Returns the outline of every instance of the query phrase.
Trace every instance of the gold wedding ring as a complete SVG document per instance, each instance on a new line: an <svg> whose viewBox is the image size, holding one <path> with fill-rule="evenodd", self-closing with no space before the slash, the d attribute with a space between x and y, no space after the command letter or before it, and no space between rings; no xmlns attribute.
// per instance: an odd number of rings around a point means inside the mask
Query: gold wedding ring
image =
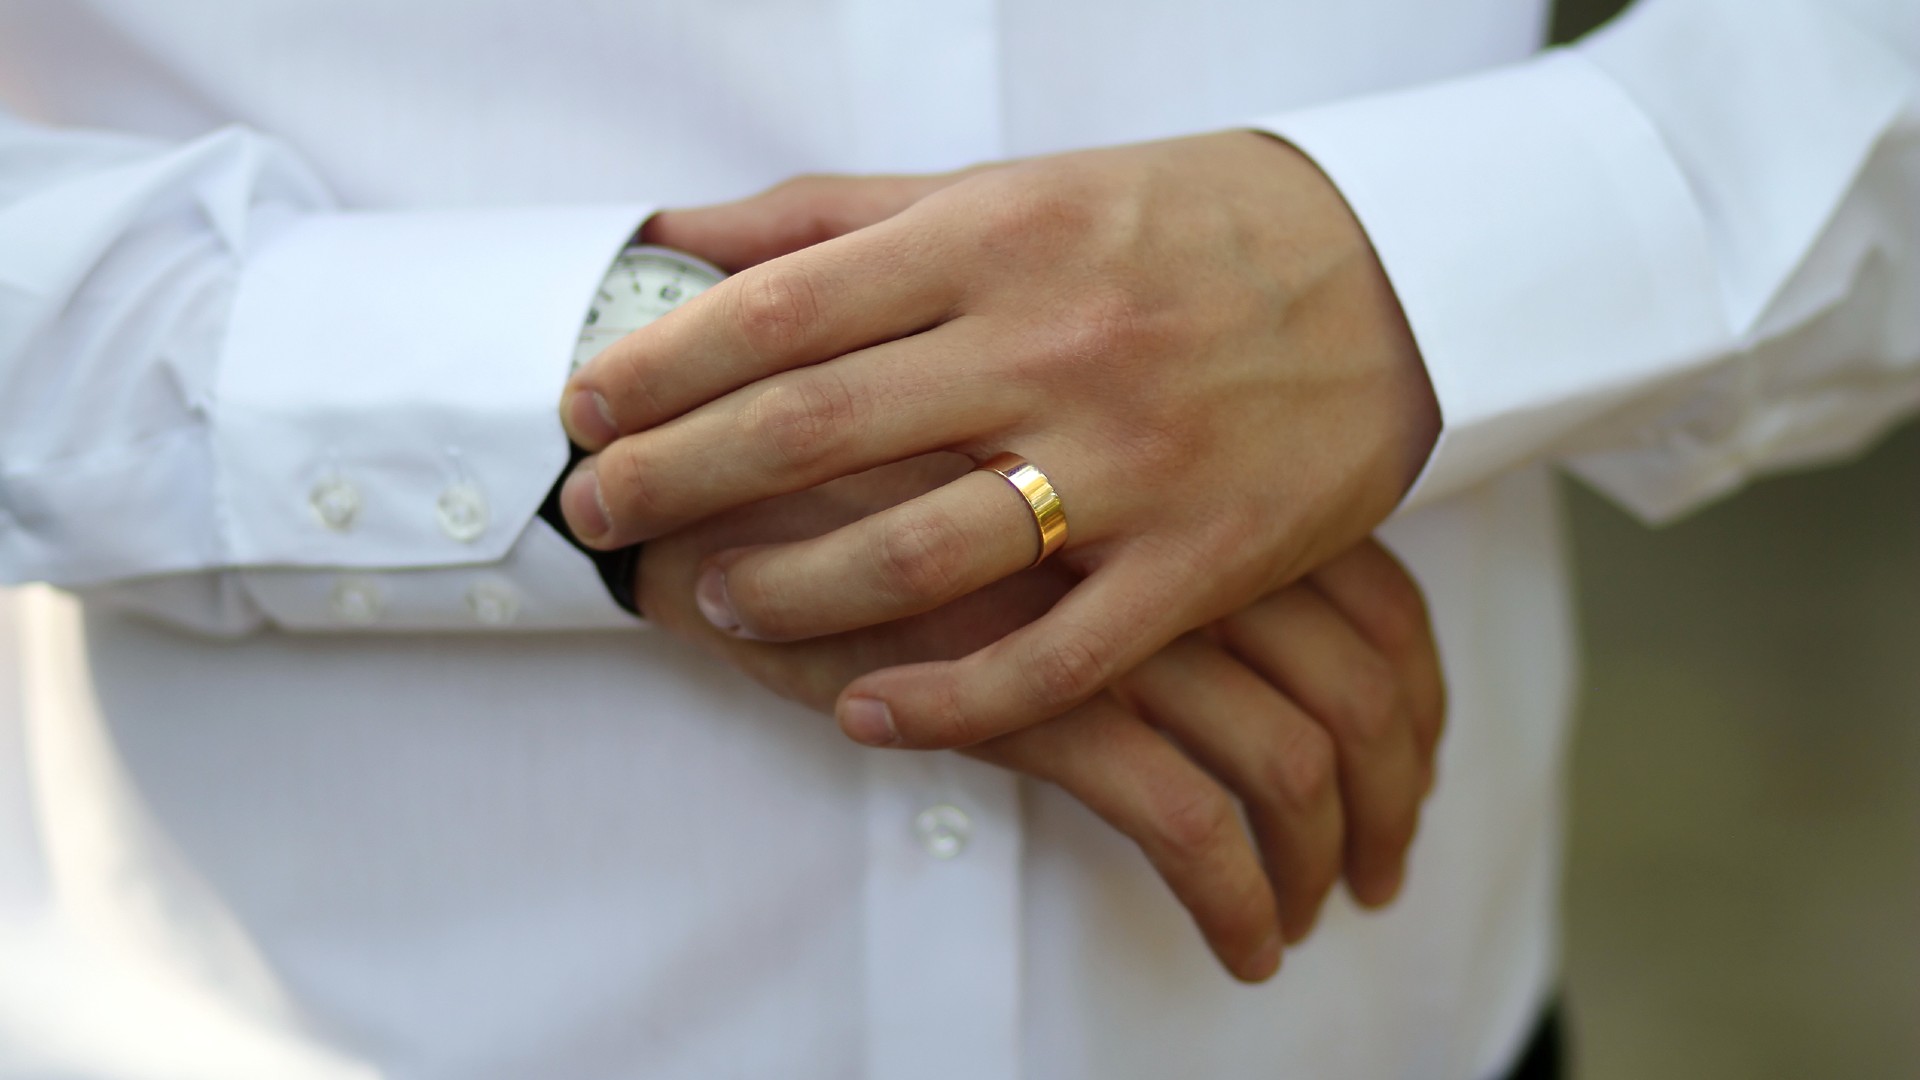
<svg viewBox="0 0 1920 1080"><path fill-rule="evenodd" d="M1001 452L982 463L976 468L1001 475L1025 498L1033 514L1041 541L1038 555L1030 566L1037 566L1063 545L1067 534L1067 522L1061 498L1045 474L1025 458L1009 452Z"/></svg>

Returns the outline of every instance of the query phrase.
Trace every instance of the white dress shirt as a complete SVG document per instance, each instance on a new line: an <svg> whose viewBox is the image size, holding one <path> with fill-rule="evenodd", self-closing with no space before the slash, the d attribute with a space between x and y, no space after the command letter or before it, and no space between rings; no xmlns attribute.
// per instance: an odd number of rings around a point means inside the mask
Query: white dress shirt
<svg viewBox="0 0 1920 1080"><path fill-rule="evenodd" d="M1141 0L767 0L728 3L490 0L0 0L0 582L52 584L0 595L0 1076L82 1078L789 1078L1116 1080L1174 1077L1483 1078L1501 1071L1554 988L1560 780L1572 679L1567 590L1548 466L1561 461L1648 518L1672 516L1758 473L1849 452L1920 403L1920 9L1912 0L1652 0L1578 48L1535 57L1546 14L1540 0L1152 3ZM1453 695L1440 775L1399 903L1377 916L1339 900L1270 986L1231 983L1138 853L1066 796L952 755L870 751L617 610L585 560L532 515L567 455L554 404L594 284L649 206L718 201L805 171L915 170L1241 125L1277 131L1310 152L1344 190L1385 261L1437 386L1446 432L1407 506L1384 530L1428 590Z"/></svg>

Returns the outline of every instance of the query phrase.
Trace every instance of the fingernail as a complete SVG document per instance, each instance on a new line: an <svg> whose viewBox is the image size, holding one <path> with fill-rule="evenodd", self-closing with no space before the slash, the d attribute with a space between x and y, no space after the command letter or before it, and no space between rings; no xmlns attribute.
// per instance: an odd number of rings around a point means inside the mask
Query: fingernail
<svg viewBox="0 0 1920 1080"><path fill-rule="evenodd" d="M716 628L731 634L737 634L740 629L739 621L733 610L728 593L724 572L717 568L709 568L701 574L696 585L695 601L702 615Z"/></svg>
<svg viewBox="0 0 1920 1080"><path fill-rule="evenodd" d="M1242 977L1251 982L1259 982L1267 979L1277 972L1281 959L1282 941L1277 933L1268 937L1250 956L1243 968Z"/></svg>
<svg viewBox="0 0 1920 1080"><path fill-rule="evenodd" d="M607 401L600 393L591 391L576 391L569 398L567 410L569 427L576 443L596 450L616 439L619 433Z"/></svg>
<svg viewBox="0 0 1920 1080"><path fill-rule="evenodd" d="M577 538L587 542L594 542L606 536L611 529L611 518L592 459L587 459L578 465L562 487L560 502L564 517Z"/></svg>
<svg viewBox="0 0 1920 1080"><path fill-rule="evenodd" d="M856 741L869 746L887 746L899 743L899 735L887 703L877 699L856 697L848 699L842 707L841 720L843 730Z"/></svg>

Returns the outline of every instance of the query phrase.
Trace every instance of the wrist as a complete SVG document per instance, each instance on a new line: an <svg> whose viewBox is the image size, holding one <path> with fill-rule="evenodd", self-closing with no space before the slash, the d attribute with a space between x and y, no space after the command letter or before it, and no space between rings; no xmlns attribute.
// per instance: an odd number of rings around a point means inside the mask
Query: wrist
<svg viewBox="0 0 1920 1080"><path fill-rule="evenodd" d="M1301 302L1329 305L1333 312L1328 327L1348 344L1338 349L1343 364L1363 364L1372 370L1363 373L1380 444L1377 473L1378 492L1389 511L1416 482L1437 443L1443 423L1438 399L1403 305L1365 228L1336 183L1313 159L1286 140L1259 130L1240 133L1260 140L1278 168L1271 214L1288 216L1302 223L1283 232L1276 259L1304 264Z"/></svg>

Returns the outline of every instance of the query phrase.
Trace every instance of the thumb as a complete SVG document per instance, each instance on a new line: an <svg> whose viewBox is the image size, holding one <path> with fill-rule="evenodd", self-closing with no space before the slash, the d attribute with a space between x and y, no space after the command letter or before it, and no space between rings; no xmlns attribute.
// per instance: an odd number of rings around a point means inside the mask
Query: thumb
<svg viewBox="0 0 1920 1080"><path fill-rule="evenodd" d="M926 195L959 179L962 173L917 176L799 176L746 199L708 207L661 212L647 221L641 233L643 241L688 252L732 273L892 217Z"/></svg>

